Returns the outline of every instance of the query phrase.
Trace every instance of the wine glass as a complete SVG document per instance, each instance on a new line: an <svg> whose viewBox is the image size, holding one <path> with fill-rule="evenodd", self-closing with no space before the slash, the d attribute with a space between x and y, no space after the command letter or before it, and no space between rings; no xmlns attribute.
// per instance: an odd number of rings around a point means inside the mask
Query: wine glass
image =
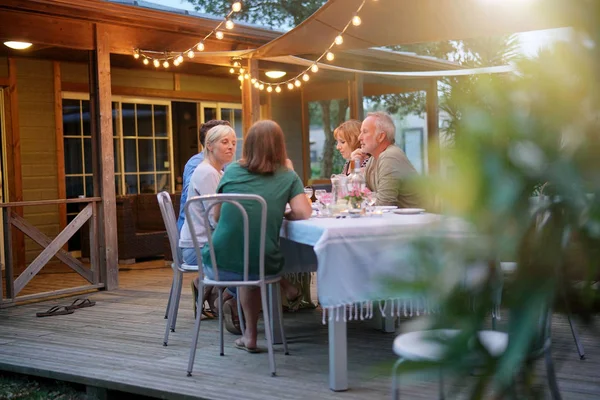
<svg viewBox="0 0 600 400"><path fill-rule="evenodd" d="M314 193L317 200L322 203L321 199L326 192L326 190L322 189L316 189Z"/></svg>
<svg viewBox="0 0 600 400"><path fill-rule="evenodd" d="M372 215L375 210L375 206L377 197L376 196L376 192L371 192L366 196L367 214Z"/></svg>
<svg viewBox="0 0 600 400"><path fill-rule="evenodd" d="M308 186L304 187L304 192L308 199L311 200L314 192L312 187L311 186Z"/></svg>

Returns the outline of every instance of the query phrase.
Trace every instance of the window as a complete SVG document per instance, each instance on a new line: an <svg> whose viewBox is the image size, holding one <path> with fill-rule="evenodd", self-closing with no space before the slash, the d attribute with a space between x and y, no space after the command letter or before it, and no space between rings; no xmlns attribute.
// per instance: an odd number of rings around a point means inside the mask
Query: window
<svg viewBox="0 0 600 400"><path fill-rule="evenodd" d="M170 104L162 103L120 102L122 127L121 135L124 185L123 186L123 193L131 194L140 193L157 193L161 191L172 191L171 178Z"/></svg>
<svg viewBox="0 0 600 400"><path fill-rule="evenodd" d="M163 190L172 191L172 171L171 164L172 156L170 110L170 102L120 99L115 97L112 104L114 152L115 184L116 194L155 193ZM90 104L88 95L63 93L63 126L66 192L67 198L82 196L93 197L93 184L91 138ZM78 211L77 207L68 207L68 216L74 216Z"/></svg>
<svg viewBox="0 0 600 400"><path fill-rule="evenodd" d="M399 144L407 156L407 157L419 173L423 173L425 170L424 156L423 133L424 132L423 128L410 128L402 130L402 136Z"/></svg>

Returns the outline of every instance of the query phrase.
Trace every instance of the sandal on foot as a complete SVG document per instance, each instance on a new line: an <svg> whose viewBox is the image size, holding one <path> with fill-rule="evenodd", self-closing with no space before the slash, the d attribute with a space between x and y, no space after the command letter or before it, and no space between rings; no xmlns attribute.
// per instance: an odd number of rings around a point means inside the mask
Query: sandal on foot
<svg viewBox="0 0 600 400"><path fill-rule="evenodd" d="M234 346L238 349L243 350L249 353L255 354L257 353L261 353L262 351L260 348L256 347L257 348L252 348L246 347L241 338L234 342Z"/></svg>
<svg viewBox="0 0 600 400"><path fill-rule="evenodd" d="M289 299L287 300L288 304L288 308L287 306L289 312L293 312L297 311L300 307L303 301L303 293L299 292L298 296L294 299L290 300Z"/></svg>
<svg viewBox="0 0 600 400"><path fill-rule="evenodd" d="M242 334L240 326L239 317L236 317L234 314L233 308L230 303L225 302L223 306L223 315L227 331L233 334L240 335Z"/></svg>
<svg viewBox="0 0 600 400"><path fill-rule="evenodd" d="M74 310L68 308L64 306L55 306L44 312L40 312L36 313L37 318L38 317L43 317L59 315L65 315L74 313Z"/></svg>
<svg viewBox="0 0 600 400"><path fill-rule="evenodd" d="M84 299L79 298L75 300L74 300L71 305L67 306L66 307L67 310L74 310L82 308L91 307L95 305L97 303L94 301L92 301L86 298Z"/></svg>

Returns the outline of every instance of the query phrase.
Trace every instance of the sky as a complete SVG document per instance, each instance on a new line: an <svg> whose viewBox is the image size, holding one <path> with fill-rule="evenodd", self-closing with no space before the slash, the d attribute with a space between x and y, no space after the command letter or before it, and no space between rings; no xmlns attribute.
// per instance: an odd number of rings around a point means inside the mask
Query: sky
<svg viewBox="0 0 600 400"><path fill-rule="evenodd" d="M569 32L569 28L562 28L560 29L554 29L539 31L528 32L519 34L519 38L521 43L521 51L524 55L529 57L534 56L541 49L550 45L556 41L561 40L565 40L568 36ZM194 11L193 5L186 0L145 0L150 2L180 9Z"/></svg>

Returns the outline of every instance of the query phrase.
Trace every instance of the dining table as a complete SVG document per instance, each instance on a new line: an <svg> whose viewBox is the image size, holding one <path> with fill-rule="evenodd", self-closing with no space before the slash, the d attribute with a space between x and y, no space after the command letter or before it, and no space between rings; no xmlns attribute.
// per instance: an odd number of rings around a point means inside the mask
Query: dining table
<svg viewBox="0 0 600 400"><path fill-rule="evenodd" d="M410 214L396 214L400 210L382 209L376 215L353 218L345 215L334 217L313 217L307 220L290 221L284 220L280 233L280 243L285 262L283 273L316 273L318 301L323 311L323 323L328 324L329 350L329 388L334 391L348 390L347 359L347 322L353 320L367 320L383 314L382 327L389 331L395 331L393 317L418 312L427 307L426 300L384 289L387 278L402 276L410 280L417 266L407 264L406 252L415 237L433 231L452 234L465 229L461 224L449 223L449 219L436 214L421 212ZM277 320L272 320L272 326L277 326ZM278 313L271 313L276 319Z"/></svg>

